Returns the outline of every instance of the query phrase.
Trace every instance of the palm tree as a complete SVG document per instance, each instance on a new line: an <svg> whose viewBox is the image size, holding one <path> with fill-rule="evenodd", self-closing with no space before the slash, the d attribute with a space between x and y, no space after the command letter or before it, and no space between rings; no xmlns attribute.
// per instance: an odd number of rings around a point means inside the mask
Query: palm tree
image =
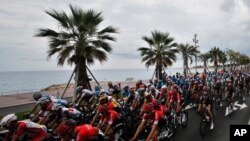
<svg viewBox="0 0 250 141"><path fill-rule="evenodd" d="M169 33L163 33L159 31L155 30L156 31L151 32L152 37L147 37L145 36L141 38L150 46L148 47L141 47L136 51L140 51L142 58L142 62L145 62L146 67L153 66L155 65L156 77L157 79L161 79L162 81L162 68L165 67L171 66L176 60L176 54L178 51L176 47L177 47L177 45L174 41L174 38L169 37Z"/></svg>
<svg viewBox="0 0 250 141"><path fill-rule="evenodd" d="M215 71L217 72L219 60L220 57L222 52L218 47L214 47L213 49L212 47L210 51L209 51L211 58L211 62L213 62L215 67Z"/></svg>
<svg viewBox="0 0 250 141"><path fill-rule="evenodd" d="M81 85L85 88L91 88L89 84L89 79L87 73L87 65L91 65L97 60L101 62L107 61L107 53L111 53L112 49L110 43L107 41L115 41L115 38L110 35L112 33L117 33L117 30L111 26L108 26L102 29L99 29L99 26L104 19L101 12L96 12L93 10L89 10L85 11L80 8L70 5L70 14L66 14L65 12L59 12L55 10L44 11L53 18L59 23L60 29L56 30L45 28L40 29L36 35L38 37L47 37L49 40L48 58L56 54L58 59L58 65L62 67L66 61L69 65L75 64L75 71L76 75L75 80L76 81L75 85L77 86Z"/></svg>
<svg viewBox="0 0 250 141"><path fill-rule="evenodd" d="M208 61L210 58L210 54L208 53L204 53L202 54L201 54L198 56L199 60L203 62L204 64L204 69L207 69L207 65Z"/></svg>
<svg viewBox="0 0 250 141"><path fill-rule="evenodd" d="M239 58L237 58L237 64L241 66L241 68L242 70L242 66L245 65L246 65L250 63L250 59L247 55L243 54L240 54Z"/></svg>
<svg viewBox="0 0 250 141"><path fill-rule="evenodd" d="M226 54L227 54L229 58L228 59L230 63L230 70L232 70L232 66L233 58L234 51L230 49L227 49Z"/></svg>
<svg viewBox="0 0 250 141"><path fill-rule="evenodd" d="M228 60L227 57L226 52L222 51L220 54L219 58L219 62L221 62L223 66L223 70L225 70L225 65Z"/></svg>
<svg viewBox="0 0 250 141"><path fill-rule="evenodd" d="M192 64L193 60L192 61L192 57L196 55L198 51L197 48L197 47L192 46L188 44L180 44L178 47L179 52L182 56L183 60L183 66L184 68L183 73L186 78L187 76L187 70L189 69L188 64L188 60L190 60L190 64Z"/></svg>

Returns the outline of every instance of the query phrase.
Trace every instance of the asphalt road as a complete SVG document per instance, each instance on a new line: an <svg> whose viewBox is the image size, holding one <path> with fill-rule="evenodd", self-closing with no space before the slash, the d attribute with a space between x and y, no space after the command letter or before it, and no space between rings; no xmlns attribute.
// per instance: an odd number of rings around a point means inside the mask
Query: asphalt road
<svg viewBox="0 0 250 141"><path fill-rule="evenodd" d="M247 96L245 102L248 107L245 108L240 110L239 109L234 112L231 116L232 117L225 117L225 112L226 108L222 108L218 110L219 111L214 110L215 121L215 125L214 129L203 138L200 135L199 124L200 126L201 117L195 113L197 112L192 109L188 110L189 118L189 122L187 127L185 128L179 127L176 134L175 141L188 141L186 140L193 141L229 141L230 133L230 125L247 125L250 121L250 96Z"/></svg>
<svg viewBox="0 0 250 141"><path fill-rule="evenodd" d="M239 109L234 112L230 117L225 117L225 107L223 107L217 111L215 109L214 111L215 121L215 125L214 129L203 138L200 136L199 127L201 119L202 118L198 115L197 115L196 111L192 109L188 110L189 118L189 122L187 127L185 128L179 127L176 134L175 141L184 141L188 140L193 141L229 141L229 133L230 125L245 125L250 124L250 96L247 96L245 102L248 107L245 108L241 110ZM0 114L5 115L11 113L18 112L26 110L30 110L34 105L35 104L28 104L24 105L16 106L5 108L0 109Z"/></svg>

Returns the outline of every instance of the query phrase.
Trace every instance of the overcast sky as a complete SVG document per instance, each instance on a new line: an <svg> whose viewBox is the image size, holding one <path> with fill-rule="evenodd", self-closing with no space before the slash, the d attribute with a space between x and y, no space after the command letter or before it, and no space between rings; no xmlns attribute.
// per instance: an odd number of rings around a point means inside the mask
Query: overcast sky
<svg viewBox="0 0 250 141"><path fill-rule="evenodd" d="M57 66L56 57L47 60L48 39L35 37L33 36L39 28L57 28L57 24L55 20L46 14L44 10L54 9L59 11L64 10L69 12L69 4L77 6L86 10L93 9L97 11L101 11L105 19L101 26L103 27L109 25L119 28L119 34L115 35L117 42L112 43L113 53L109 55L109 60L102 65L98 63L90 67L93 69L140 68L144 68L137 48L146 45L141 36L151 36L151 31L156 29L165 32L169 32L170 36L174 37L177 43L186 43L193 44L192 40L194 33L198 34L199 45L202 52L208 51L211 47L215 46L220 47L223 51L227 48L235 50L250 55L249 43L250 43L250 0L71 0L73 1L65 0L1 0L0 11L0 71L46 70L69 70L73 67L66 64L62 67ZM180 56L177 61L172 67L182 67L182 61Z"/></svg>

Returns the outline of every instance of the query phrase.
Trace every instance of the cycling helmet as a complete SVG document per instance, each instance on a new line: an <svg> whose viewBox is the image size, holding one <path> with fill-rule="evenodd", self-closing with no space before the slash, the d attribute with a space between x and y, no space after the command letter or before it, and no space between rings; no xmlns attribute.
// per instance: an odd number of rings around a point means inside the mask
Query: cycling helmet
<svg viewBox="0 0 250 141"><path fill-rule="evenodd" d="M149 113L153 111L153 105L149 103L143 105L142 112L147 113Z"/></svg>
<svg viewBox="0 0 250 141"><path fill-rule="evenodd" d="M154 87L156 86L152 85L150 86L150 90L152 90L156 88Z"/></svg>
<svg viewBox="0 0 250 141"><path fill-rule="evenodd" d="M33 95L33 99L36 101L40 99L42 97L42 93L38 92L35 92Z"/></svg>
<svg viewBox="0 0 250 141"><path fill-rule="evenodd" d="M104 89L101 89L99 95L99 96L106 95L110 95L110 93Z"/></svg>
<svg viewBox="0 0 250 141"><path fill-rule="evenodd" d="M76 92L77 94L82 93L83 86L78 86L76 90Z"/></svg>
<svg viewBox="0 0 250 141"><path fill-rule="evenodd" d="M61 109L62 107L63 109L63 106L58 104L53 104L52 108L50 109L53 111L57 111Z"/></svg>
<svg viewBox="0 0 250 141"><path fill-rule="evenodd" d="M139 94L143 92L144 92L144 88L140 88L138 89L137 90L137 91Z"/></svg>
<svg viewBox="0 0 250 141"><path fill-rule="evenodd" d="M2 118L2 120L0 122L0 127L5 127L3 128L9 127L12 122L17 120L17 116L13 113L14 114L9 114Z"/></svg>
<svg viewBox="0 0 250 141"><path fill-rule="evenodd" d="M108 101L108 97L104 95L100 97L99 100L100 104L103 104L107 102Z"/></svg>
<svg viewBox="0 0 250 141"><path fill-rule="evenodd" d="M51 99L49 97L45 96L41 97L37 102L37 104L42 104L42 105L47 103L51 101Z"/></svg>
<svg viewBox="0 0 250 141"><path fill-rule="evenodd" d="M160 88L165 89L167 89L167 87L168 86L164 85Z"/></svg>
<svg viewBox="0 0 250 141"><path fill-rule="evenodd" d="M176 83L175 85L174 83L173 88L178 89L178 85Z"/></svg>
<svg viewBox="0 0 250 141"><path fill-rule="evenodd" d="M98 108L98 110L100 113L104 113L108 111L108 107L105 103L104 105L100 105Z"/></svg>

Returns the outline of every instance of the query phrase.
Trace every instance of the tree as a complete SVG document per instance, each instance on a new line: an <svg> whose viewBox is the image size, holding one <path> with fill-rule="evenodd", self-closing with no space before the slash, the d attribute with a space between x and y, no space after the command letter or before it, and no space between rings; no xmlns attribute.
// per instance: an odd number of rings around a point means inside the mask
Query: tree
<svg viewBox="0 0 250 141"><path fill-rule="evenodd" d="M215 48L211 48L211 51L210 49L209 53L211 57L211 62L213 62L215 67L215 71L217 72L218 66L218 64L220 60L219 59L221 55L222 51L217 47L213 47Z"/></svg>
<svg viewBox="0 0 250 141"><path fill-rule="evenodd" d="M227 57L226 52L221 51L220 55L219 56L219 62L221 62L223 66L223 70L225 70L225 65L228 60Z"/></svg>
<svg viewBox="0 0 250 141"><path fill-rule="evenodd" d="M178 46L178 50L181 55L182 55L183 61L183 68L184 66L183 73L186 78L187 76L187 70L189 69L188 64L188 60L190 60L191 65L193 61L192 58L192 57L196 55L198 51L197 48L197 47L192 46L188 44L181 44Z"/></svg>
<svg viewBox="0 0 250 141"><path fill-rule="evenodd" d="M59 12L55 10L44 11L49 15L56 20L59 24L59 29L57 30L46 28L39 29L36 35L38 37L47 37L49 40L48 58L56 54L58 59L58 65L62 67L66 61L70 65L74 64L76 69L76 86L81 85L85 88L91 88L89 84L89 79L87 73L87 65L91 65L97 60L102 63L102 62L107 61L107 53L111 53L112 49L109 41L115 41L115 38L110 35L113 33L117 33L117 29L113 28L112 26L108 26L102 29L99 29L99 26L104 19L101 12L96 12L93 10L89 10L85 11L80 8L70 5L70 14L63 12Z"/></svg>
<svg viewBox="0 0 250 141"><path fill-rule="evenodd" d="M148 47L141 47L136 51L139 51L141 54L142 58L142 62L145 62L146 67L153 66L155 65L156 76L157 78L162 80L162 68L165 67L171 66L176 60L176 54L178 51L176 47L177 47L177 45L174 41L174 38L170 37L169 34L170 33L163 33L159 31L155 30L156 31L151 32L152 37L147 37L145 36L141 38L150 46Z"/></svg>
<svg viewBox="0 0 250 141"><path fill-rule="evenodd" d="M208 68L207 67L208 60L210 59L210 54L208 53L202 53L204 54L200 54L198 57L198 59L204 63L203 67L204 65L204 69Z"/></svg>
<svg viewBox="0 0 250 141"><path fill-rule="evenodd" d="M249 64L250 63L250 59L247 55L243 54L239 54L241 55L237 58L237 64L241 66L241 68L242 70L242 66L245 65Z"/></svg>

